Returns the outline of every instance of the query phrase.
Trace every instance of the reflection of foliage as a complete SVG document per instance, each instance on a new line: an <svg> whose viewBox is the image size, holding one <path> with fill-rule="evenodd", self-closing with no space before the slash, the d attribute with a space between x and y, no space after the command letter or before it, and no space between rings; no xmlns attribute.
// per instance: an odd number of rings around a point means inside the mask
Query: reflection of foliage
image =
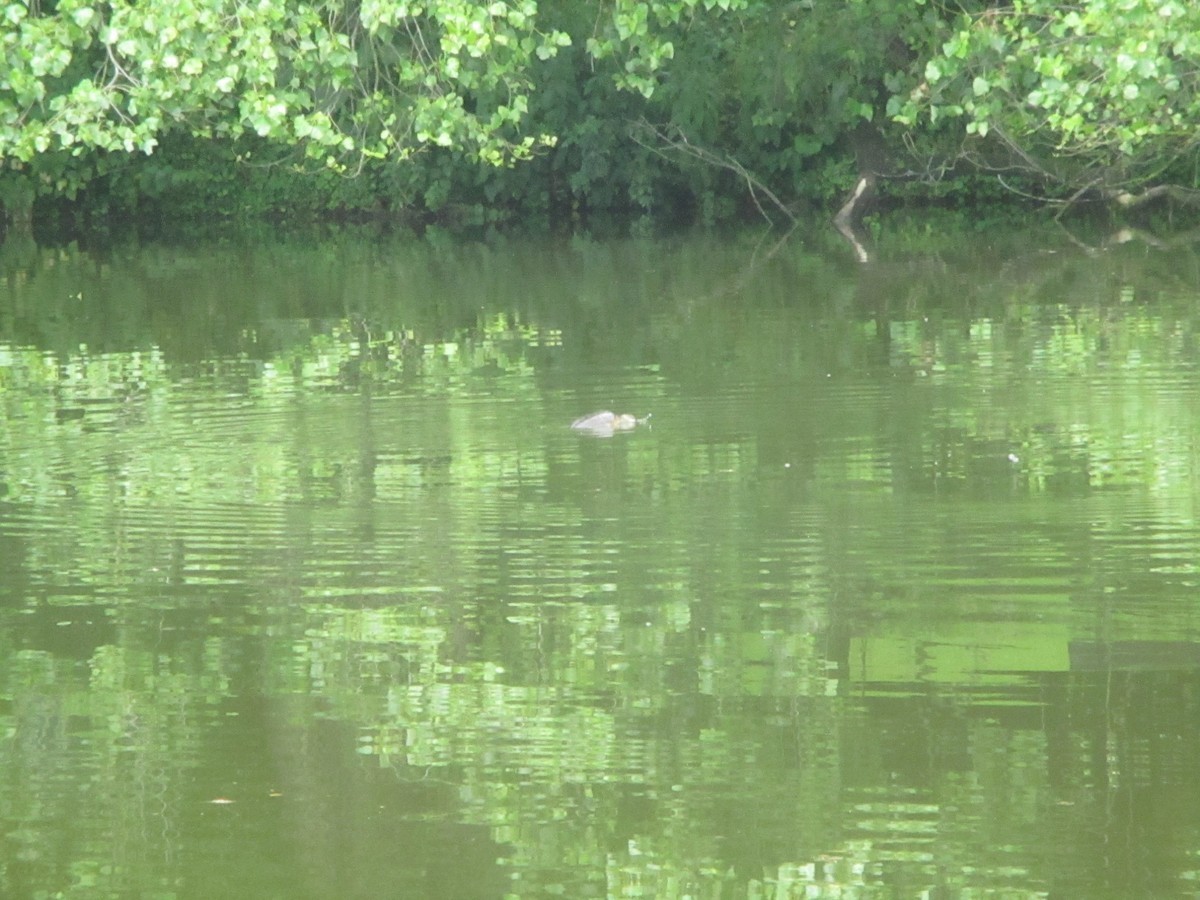
<svg viewBox="0 0 1200 900"><path fill-rule="evenodd" d="M8 896L33 896L52 885L70 895L117 896L130 892L169 890L170 878L140 882L143 873L155 871L157 859L177 848L188 775L196 764L200 731L212 725L209 704L219 697L204 686L212 672L186 671L182 658L173 661L177 671L169 671L150 651L109 646L100 648L86 667L91 676L83 681L83 670L28 650L10 656L3 672L6 740L1 751L6 825L22 823L19 832L9 834L8 862L0 870L0 886ZM96 823L110 839L82 853L64 840L80 822ZM16 808L12 803L21 797L30 805Z"/></svg>
<svg viewBox="0 0 1200 900"><path fill-rule="evenodd" d="M1127 601L1192 595L1190 368L1195 298L1176 272L1117 249L1100 261L1063 252L981 267L968 248L933 251L919 235L847 277L837 260L789 247L748 268L738 241L448 245L412 242L94 256L60 250L10 278L0 310L0 735L0 809L20 866L0 871L0 888L17 895L26 883L97 885L98 894L161 890L174 847L221 827L193 810L230 792L242 822L295 841L311 874L345 850L318 830L323 813L364 847L387 789L426 791L426 805L385 810L427 832L443 821L476 828L503 850L516 893L579 896L611 890L800 893L929 884L927 858L957 887L1001 883L1038 891L1047 871L1027 842L1047 804L1073 836L1107 787L1082 762L1095 737L1071 716L1091 703L1114 734L1095 759L1128 753L1135 784L1146 741L1171 760L1195 743L1195 702L1173 681L1175 703L1144 706L1134 677L1126 699L1081 676L1047 675L1072 637L1191 640L1195 623ZM580 440L564 423L599 402L646 405L655 426L614 440ZM1060 492L1086 502L1085 516L1049 502ZM84 842L61 847L71 815ZM290 814L261 807L276 787Z"/></svg>

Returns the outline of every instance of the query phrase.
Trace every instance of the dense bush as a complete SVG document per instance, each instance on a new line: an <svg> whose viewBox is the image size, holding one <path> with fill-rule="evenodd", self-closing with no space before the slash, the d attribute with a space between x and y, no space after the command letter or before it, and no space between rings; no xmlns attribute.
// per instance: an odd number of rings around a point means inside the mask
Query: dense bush
<svg viewBox="0 0 1200 900"><path fill-rule="evenodd" d="M1078 198L1090 192L1128 205L1161 191L1187 200L1196 177L1195 107L1200 104L1200 13L1174 0L1098 0L1081 9L1039 0L1008 8L979 3L779 0L510 0L487 3L462 0L295 0L250 6L242 0L61 0L0 8L5 57L18 63L0 74L0 200L11 220L24 221L39 196L47 210L75 200L88 212L190 217L298 214L357 217L414 213L470 220L588 214L600 211L721 219L753 212L778 217L802 202L829 206L865 172L875 173L892 196L993 202L1004 195Z"/></svg>

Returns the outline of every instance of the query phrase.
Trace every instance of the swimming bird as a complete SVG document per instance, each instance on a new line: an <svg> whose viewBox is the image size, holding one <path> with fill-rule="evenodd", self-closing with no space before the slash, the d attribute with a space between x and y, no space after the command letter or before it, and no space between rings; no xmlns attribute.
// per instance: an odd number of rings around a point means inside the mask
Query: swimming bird
<svg viewBox="0 0 1200 900"><path fill-rule="evenodd" d="M580 417L570 424L571 429L594 436L605 437L612 436L615 432L632 430L639 425L646 424L650 418L649 414L644 417L640 418L628 413L616 414L611 411L605 410Z"/></svg>

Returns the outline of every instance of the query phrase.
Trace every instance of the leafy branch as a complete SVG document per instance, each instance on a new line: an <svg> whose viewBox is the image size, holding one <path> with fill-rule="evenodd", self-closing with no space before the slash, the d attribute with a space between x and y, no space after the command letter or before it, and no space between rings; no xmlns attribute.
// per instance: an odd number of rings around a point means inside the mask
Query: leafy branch
<svg viewBox="0 0 1200 900"><path fill-rule="evenodd" d="M659 126L642 119L631 126L631 136L636 143L655 154L668 158L672 155L691 158L704 164L729 171L743 182L758 212L768 222L773 221L758 199L761 194L794 225L797 219L790 209L759 179L735 158L695 144L676 126Z"/></svg>

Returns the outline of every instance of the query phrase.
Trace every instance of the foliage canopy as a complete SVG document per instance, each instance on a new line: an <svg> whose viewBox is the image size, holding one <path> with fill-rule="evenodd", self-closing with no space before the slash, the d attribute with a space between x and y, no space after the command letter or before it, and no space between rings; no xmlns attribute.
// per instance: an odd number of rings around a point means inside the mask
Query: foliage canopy
<svg viewBox="0 0 1200 900"><path fill-rule="evenodd" d="M418 0L283 0L50 0L0 6L0 42L13 64L0 73L0 202L11 212L29 208L35 197L101 188L127 204L171 192L205 206L204 192L270 194L262 173L229 188L237 168L325 174L307 181L319 207L367 208L383 196L389 205L437 208L453 200L526 209L628 207L659 211L675 197L716 218L738 210L738 197L770 198L780 209L801 199L829 201L865 171L938 193L969 190L956 178L969 171L1019 176L1024 190L1063 197L1093 189L1104 195L1168 183L1181 190L1194 188L1200 93L1200 10L1177 0L1099 0L1080 6L1045 0L1019 0L1005 7L976 2L853 0L832 4L800 0L556 0ZM366 173L368 188L349 188L339 176ZM287 207L297 197L263 201Z"/></svg>
<svg viewBox="0 0 1200 900"><path fill-rule="evenodd" d="M1021 0L1009 6L962 10L950 20L945 39L923 66L923 79L906 94L893 97L888 109L901 122L914 127L948 118L964 121L966 134L992 138L1007 154L992 154L990 159L1074 190L1096 188L1105 191L1142 186L1172 175L1188 178L1196 157L1200 103L1200 7L1174 0L1098 0L1080 5L1041 0Z"/></svg>

